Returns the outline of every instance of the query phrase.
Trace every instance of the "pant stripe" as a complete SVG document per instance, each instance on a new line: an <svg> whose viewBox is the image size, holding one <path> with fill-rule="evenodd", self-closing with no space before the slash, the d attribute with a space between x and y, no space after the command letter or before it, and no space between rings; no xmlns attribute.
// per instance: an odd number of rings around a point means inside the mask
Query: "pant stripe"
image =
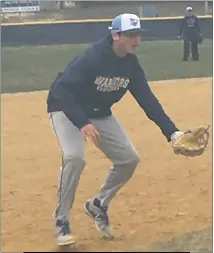
<svg viewBox="0 0 214 253"><path fill-rule="evenodd" d="M51 112L50 116L52 123L53 129L57 138L59 144L62 152L62 156L61 169L62 167L60 174L60 179L58 191L58 196L59 206L61 202L62 183L63 173L64 169L64 165L63 154L63 150L60 144L58 136L55 128L54 121L52 115L52 114Z"/></svg>

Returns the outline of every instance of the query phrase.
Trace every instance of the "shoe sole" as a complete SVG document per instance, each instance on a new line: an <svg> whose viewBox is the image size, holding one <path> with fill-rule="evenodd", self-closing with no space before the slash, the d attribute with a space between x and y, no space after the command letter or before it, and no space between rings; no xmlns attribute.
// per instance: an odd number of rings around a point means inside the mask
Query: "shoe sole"
<svg viewBox="0 0 214 253"><path fill-rule="evenodd" d="M101 233L103 237L109 239L113 239L114 237L110 231L108 231L110 230L106 228L105 230L101 230L97 224L94 218L88 210L86 206L86 202L84 205L85 212L87 216L88 216L94 221L96 229Z"/></svg>
<svg viewBox="0 0 214 253"><path fill-rule="evenodd" d="M60 246L68 246L74 244L75 244L75 242L74 238L72 238L68 240L63 242L62 241L58 241L57 239L57 245Z"/></svg>

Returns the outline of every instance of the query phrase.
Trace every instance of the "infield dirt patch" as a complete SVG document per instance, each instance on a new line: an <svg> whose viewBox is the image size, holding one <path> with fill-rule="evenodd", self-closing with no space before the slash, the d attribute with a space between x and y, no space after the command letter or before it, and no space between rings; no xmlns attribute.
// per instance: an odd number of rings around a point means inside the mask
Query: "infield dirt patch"
<svg viewBox="0 0 214 253"><path fill-rule="evenodd" d="M112 202L109 213L116 239L110 242L101 240L92 221L84 214L83 205L84 201L94 195L99 189L111 165L102 153L89 143L86 146L86 153L87 165L82 175L71 216L72 229L77 242L75 250L84 251L104 251L143 250L156 241L168 240L173 236L178 236L184 233L197 230L211 226L212 222L212 143L210 142L203 156L193 159L174 155L171 146L154 123L147 119L144 113L128 93L125 98L112 109L124 126L141 156L141 162L131 180L118 194ZM35 92L29 93L12 95L6 94L1 96L2 104L2 205L1 213L2 217L2 252L41 251L57 251L54 236L54 221L51 215L55 208L57 186L61 157L60 148L56 139L52 132L46 112L46 102L47 92ZM196 79L152 82L152 89L168 114L180 129L184 130L203 124L212 124L212 79L208 78Z"/></svg>

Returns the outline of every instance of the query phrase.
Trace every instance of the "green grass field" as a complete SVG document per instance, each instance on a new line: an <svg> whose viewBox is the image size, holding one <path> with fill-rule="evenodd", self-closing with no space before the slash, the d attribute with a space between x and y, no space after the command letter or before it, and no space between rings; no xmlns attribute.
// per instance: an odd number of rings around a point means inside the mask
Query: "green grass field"
<svg viewBox="0 0 214 253"><path fill-rule="evenodd" d="M49 88L57 73L63 70L69 62L71 60L89 46L83 44L81 45L68 45L46 46L5 47L2 48L2 85L1 87L2 93L8 93L41 90L45 90ZM171 79L194 77L208 77L212 76L212 40L205 40L203 44L199 45L200 61L196 62L191 61L187 62L182 62L183 42L179 40L175 41L160 41L142 42L140 47L138 50L138 54L141 64L145 71L149 81Z"/></svg>

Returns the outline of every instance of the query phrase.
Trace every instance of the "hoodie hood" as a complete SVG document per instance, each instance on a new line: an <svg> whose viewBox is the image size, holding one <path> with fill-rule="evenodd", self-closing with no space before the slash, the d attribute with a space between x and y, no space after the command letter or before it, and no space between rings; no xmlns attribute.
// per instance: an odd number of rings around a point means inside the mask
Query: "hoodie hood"
<svg viewBox="0 0 214 253"><path fill-rule="evenodd" d="M121 57L117 56L112 47L113 45L113 39L111 34L108 34L107 36L97 42L92 45L92 47L98 54L98 52L102 54L106 57L110 58L116 61L119 61L124 60L125 57Z"/></svg>

